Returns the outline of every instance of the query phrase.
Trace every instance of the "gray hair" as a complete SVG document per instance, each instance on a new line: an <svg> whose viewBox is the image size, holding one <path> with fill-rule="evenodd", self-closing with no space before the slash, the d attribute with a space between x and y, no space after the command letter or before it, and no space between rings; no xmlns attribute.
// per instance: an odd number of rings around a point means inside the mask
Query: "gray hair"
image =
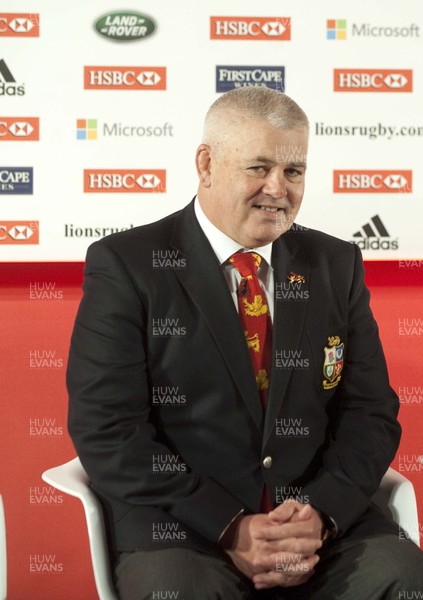
<svg viewBox="0 0 423 600"><path fill-rule="evenodd" d="M284 93L262 86L249 86L234 89L221 95L210 107L206 115L204 124L203 143L210 144L217 141L224 141L226 129L233 119L260 119L277 128L286 129L309 126L308 118L304 112L297 103Z"/></svg>

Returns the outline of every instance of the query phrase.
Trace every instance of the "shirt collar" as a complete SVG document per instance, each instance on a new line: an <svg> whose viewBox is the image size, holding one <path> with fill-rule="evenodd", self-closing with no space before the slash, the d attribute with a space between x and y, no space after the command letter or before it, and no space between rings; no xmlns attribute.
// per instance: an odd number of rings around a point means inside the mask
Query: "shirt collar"
<svg viewBox="0 0 423 600"><path fill-rule="evenodd" d="M227 261L231 255L240 250L241 248L249 252L255 252L261 255L270 267L271 263L272 243L253 249L248 249L244 248L238 243L216 227L207 217L201 207L197 197L196 196L194 204L195 215L202 229L213 249L221 265Z"/></svg>

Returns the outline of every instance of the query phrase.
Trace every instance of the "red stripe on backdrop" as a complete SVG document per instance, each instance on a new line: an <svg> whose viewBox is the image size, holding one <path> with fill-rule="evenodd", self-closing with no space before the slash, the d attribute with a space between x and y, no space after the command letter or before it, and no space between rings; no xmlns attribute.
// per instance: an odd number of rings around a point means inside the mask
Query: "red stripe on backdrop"
<svg viewBox="0 0 423 600"><path fill-rule="evenodd" d="M400 445L392 466L413 482L416 492L419 508L420 534L423 530L423 455L421 442L422 438L423 412L423 363L421 358L423 354L423 261L405 261L369 262L365 263L366 275L366 282L371 292L371 306L378 324L388 366L391 384L400 399L399 419L403 429L403 433Z"/></svg>
<svg viewBox="0 0 423 600"><path fill-rule="evenodd" d="M411 286L423 286L423 260L400 260L398 261L369 261L365 262L366 280L367 285L371 288L375 286L394 286L398 287Z"/></svg>
<svg viewBox="0 0 423 600"><path fill-rule="evenodd" d="M83 262L78 262L56 263L51 262L47 263L4 263L0 264L0 287L21 287L32 281L50 281L57 282L58 285L69 287L75 286L80 287L82 283L84 264Z"/></svg>
<svg viewBox="0 0 423 600"><path fill-rule="evenodd" d="M59 598L63 600L88 600L96 597L88 551L88 545L83 514L79 501L57 492L45 484L40 477L42 470L73 458L75 453L66 431L67 398L64 377L70 336L81 293L83 263L11 263L0 265L0 316L2 332L1 357L1 401L0 438L1 442L0 491L4 500L7 526L8 554L8 600L46 600ZM423 466L421 462L421 428L423 404L422 369L423 341L422 324L423 312L421 299L423 267L419 261L381 262L366 262L366 279L371 291L371 304L378 323L387 359L392 385L401 398L400 420L405 431L393 465L413 482L420 506L423 506Z"/></svg>

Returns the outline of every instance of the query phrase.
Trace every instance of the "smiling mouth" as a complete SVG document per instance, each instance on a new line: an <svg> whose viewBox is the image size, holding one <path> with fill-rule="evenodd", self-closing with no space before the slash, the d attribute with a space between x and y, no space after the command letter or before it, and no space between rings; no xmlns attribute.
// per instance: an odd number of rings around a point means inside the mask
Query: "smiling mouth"
<svg viewBox="0 0 423 600"><path fill-rule="evenodd" d="M256 208L260 210L268 212L275 213L279 211L284 210L282 208L265 206L266 205L254 205L254 208Z"/></svg>

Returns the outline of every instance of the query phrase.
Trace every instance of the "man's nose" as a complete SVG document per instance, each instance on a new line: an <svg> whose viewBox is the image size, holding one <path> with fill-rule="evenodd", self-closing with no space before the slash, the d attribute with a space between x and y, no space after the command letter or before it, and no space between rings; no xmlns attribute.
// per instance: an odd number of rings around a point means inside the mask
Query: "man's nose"
<svg viewBox="0 0 423 600"><path fill-rule="evenodd" d="M272 169L267 175L262 191L267 195L271 196L275 198L281 198L286 197L287 191L286 182L283 169Z"/></svg>

